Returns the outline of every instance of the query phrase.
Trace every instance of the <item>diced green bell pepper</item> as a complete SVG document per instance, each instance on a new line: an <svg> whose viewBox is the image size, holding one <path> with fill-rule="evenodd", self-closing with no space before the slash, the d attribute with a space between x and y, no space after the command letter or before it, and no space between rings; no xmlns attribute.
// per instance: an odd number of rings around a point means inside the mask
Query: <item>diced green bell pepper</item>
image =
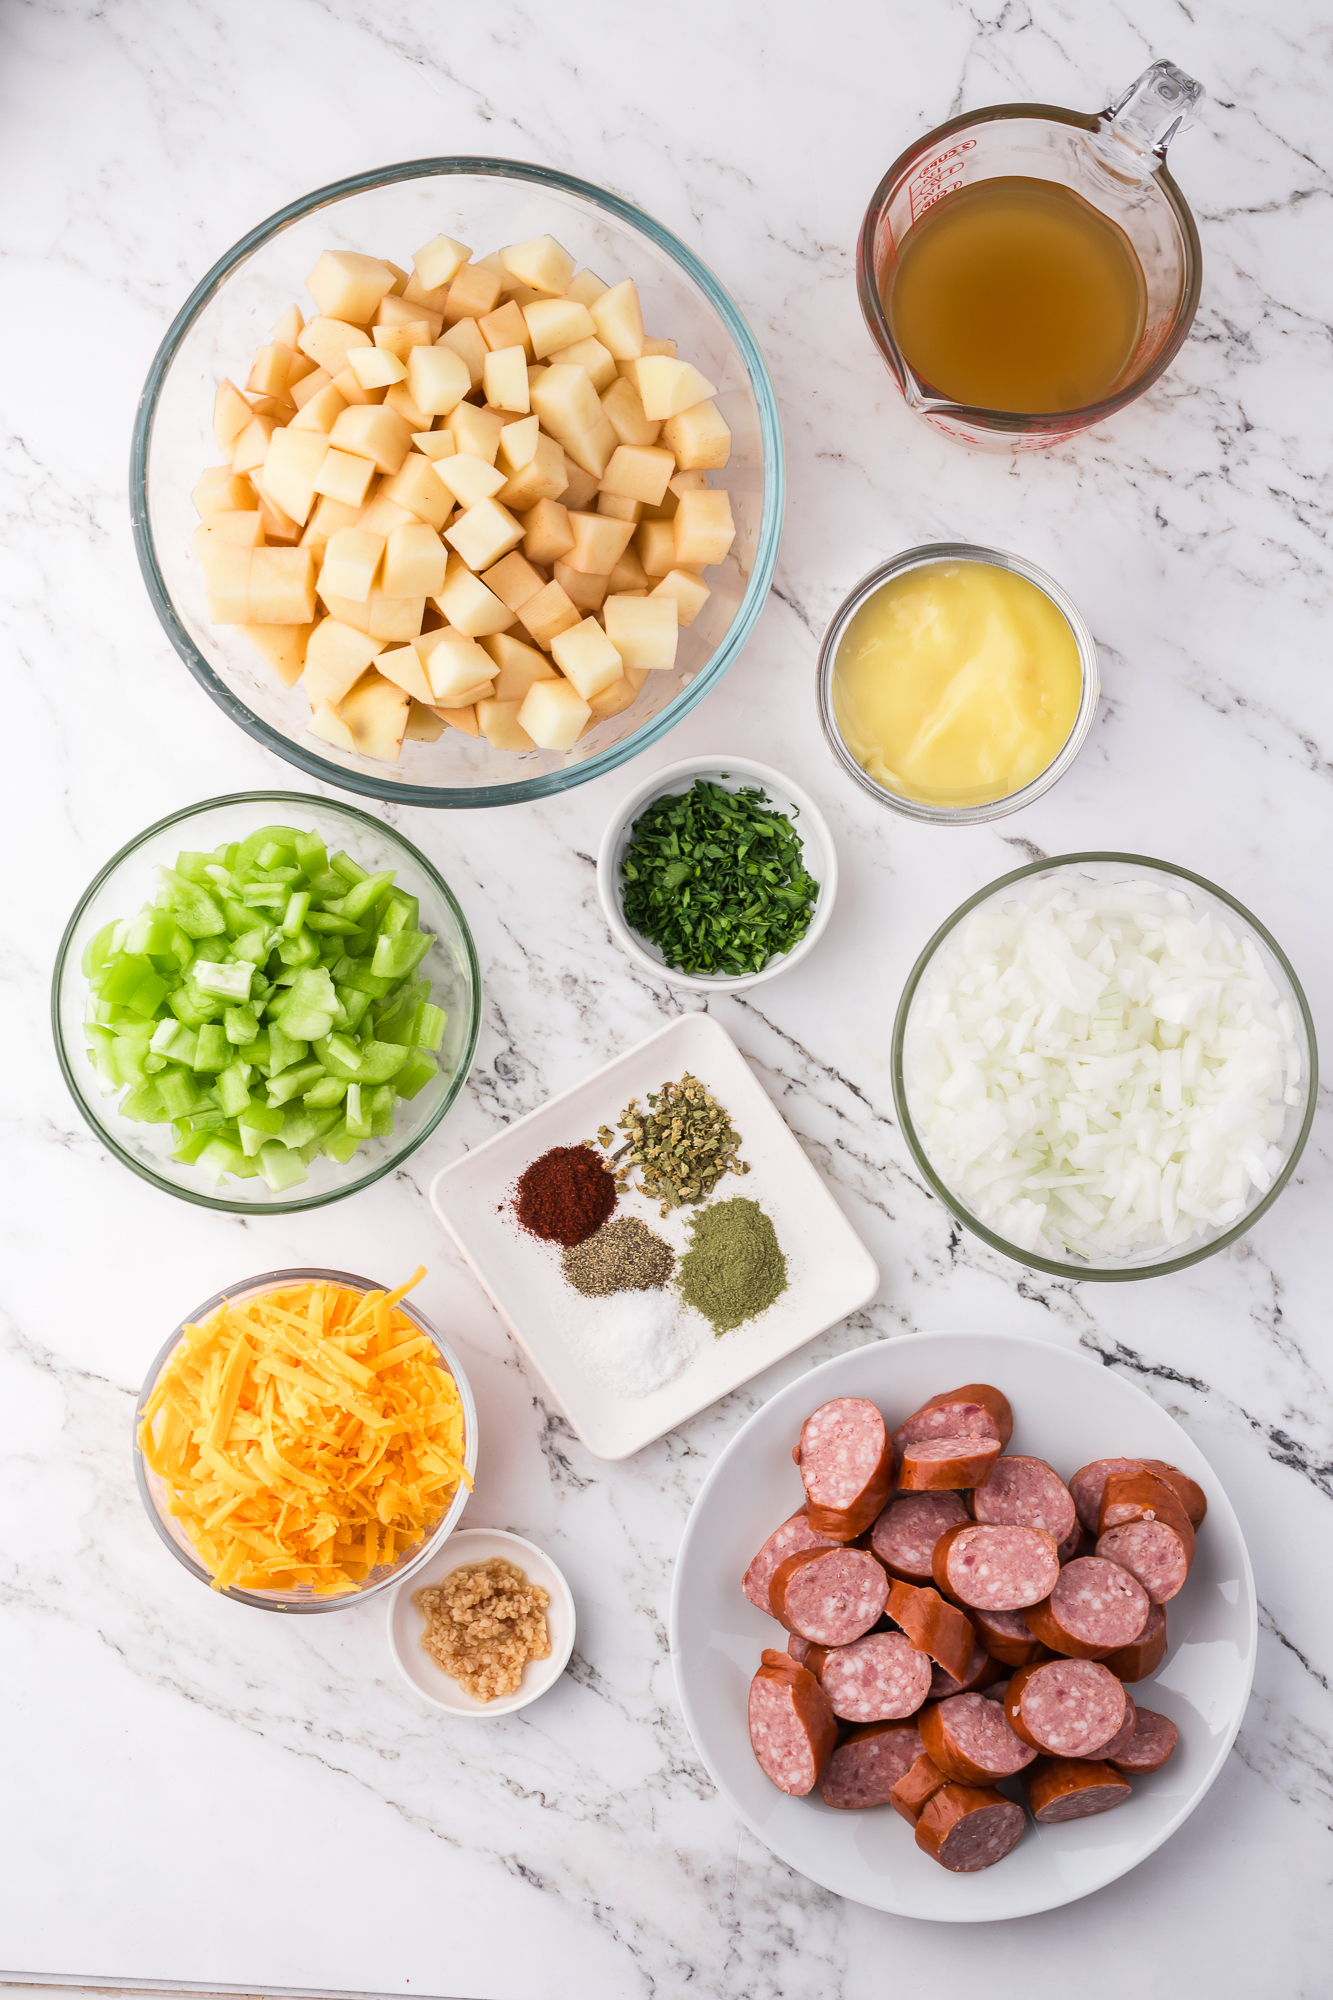
<svg viewBox="0 0 1333 2000"><path fill-rule="evenodd" d="M248 1000L257 966L251 961L240 959L220 963L197 958L190 969L190 977L199 992L211 998L238 1003L243 1003Z"/></svg>
<svg viewBox="0 0 1333 2000"><path fill-rule="evenodd" d="M293 1150L307 1146L342 1121L339 1108L307 1108L303 1106L294 1108L287 1113L280 1136L282 1144Z"/></svg>
<svg viewBox="0 0 1333 2000"><path fill-rule="evenodd" d="M367 1038L360 1045L358 1051L359 1061L354 1065L346 1062L332 1046L333 1036L315 1039L312 1047L321 1064L331 1073L348 1081L356 1081L364 1085L384 1084L400 1070L409 1056L407 1048Z"/></svg>
<svg viewBox="0 0 1333 2000"><path fill-rule="evenodd" d="M397 1097L408 1099L413 1097L438 1074L438 1066L433 1056L418 1047L412 1051L407 1062L394 1078L392 1088Z"/></svg>
<svg viewBox="0 0 1333 2000"><path fill-rule="evenodd" d="M192 939L225 934L227 927L224 912L218 899L210 891L169 869L163 868L158 871L170 894L170 906L178 924Z"/></svg>
<svg viewBox="0 0 1333 2000"><path fill-rule="evenodd" d="M329 1034L338 1003L333 983L327 970L321 967L305 967L300 970L278 1009L277 1016L284 1032L294 1037L313 1041Z"/></svg>
<svg viewBox="0 0 1333 2000"><path fill-rule="evenodd" d="M417 1037L419 1045L433 1052L438 1052L441 1047L448 1016L445 1010L432 1004L423 1006Z"/></svg>
<svg viewBox="0 0 1333 2000"><path fill-rule="evenodd" d="M354 886L367 880L367 871L363 869L344 851L340 850L330 857L330 867L341 879L345 884Z"/></svg>
<svg viewBox="0 0 1333 2000"><path fill-rule="evenodd" d="M279 1193L306 1180L307 1172L305 1164L296 1153L290 1151L277 1139L271 1139L262 1148L258 1158L258 1171L272 1192Z"/></svg>
<svg viewBox="0 0 1333 2000"><path fill-rule="evenodd" d="M199 1028L194 1066L195 1070L208 1072L219 1071L233 1059L231 1046L221 1025L209 1021Z"/></svg>
<svg viewBox="0 0 1333 2000"><path fill-rule="evenodd" d="M280 1105L301 1094L318 1081L326 1073L320 1061L309 1061L268 1079L267 1088L269 1107Z"/></svg>
<svg viewBox="0 0 1333 2000"><path fill-rule="evenodd" d="M256 1009L252 1003L226 1008L223 1018L224 1033L231 1044L237 1047L250 1044L259 1035L259 1025Z"/></svg>
<svg viewBox="0 0 1333 2000"><path fill-rule="evenodd" d="M427 954L435 941L434 934L415 931L380 936L376 944L370 969L376 976L402 980L410 977Z"/></svg>
<svg viewBox="0 0 1333 2000"><path fill-rule="evenodd" d="M100 928L86 944L81 961L82 974L91 981L119 948L116 939L117 930L122 928L122 920L113 920Z"/></svg>
<svg viewBox="0 0 1333 2000"><path fill-rule="evenodd" d="M173 1120L183 1117L196 1106L200 1094L199 1087L191 1074L183 1068L173 1065L165 1069L156 1079L159 1098L167 1116Z"/></svg>
<svg viewBox="0 0 1333 2000"><path fill-rule="evenodd" d="M336 1128L324 1136L322 1143L325 1151L340 1164L347 1164L362 1142L362 1136L344 1125Z"/></svg>
<svg viewBox="0 0 1333 2000"><path fill-rule="evenodd" d="M251 1072L249 1065L240 1061L232 1061L218 1075L214 1086L222 1109L231 1117L235 1117L250 1105L249 1086Z"/></svg>
<svg viewBox="0 0 1333 2000"><path fill-rule="evenodd" d="M390 870L363 877L350 888L343 902L341 914L348 919L358 918L370 912L389 891L395 879L395 871Z"/></svg>
<svg viewBox="0 0 1333 2000"><path fill-rule="evenodd" d="M304 928L293 936L283 935L279 940L277 948L280 961L290 969L318 965L321 956L319 946L314 936Z"/></svg>
<svg viewBox="0 0 1333 2000"><path fill-rule="evenodd" d="M346 1131L358 1141L371 1136L371 1125L368 1106L363 1112L363 1094L360 1084L353 1083L348 1085L344 1108Z"/></svg>
<svg viewBox="0 0 1333 2000"><path fill-rule="evenodd" d="M372 1137L386 1137L392 1135L395 1115L393 1093L390 1085L387 1083L374 1087L369 1099ZM365 1098L363 1093L363 1109Z"/></svg>
<svg viewBox="0 0 1333 2000"><path fill-rule="evenodd" d="M341 1104L349 1086L340 1078L325 1074L301 1096L303 1103L313 1109L323 1109Z"/></svg>
<svg viewBox="0 0 1333 2000"><path fill-rule="evenodd" d="M311 896L308 889L292 891L288 897L281 927L284 934L289 937L293 937L301 930L310 906Z"/></svg>
<svg viewBox="0 0 1333 2000"><path fill-rule="evenodd" d="M381 912L378 929L380 935L391 935L419 929L419 899L402 890L395 889Z"/></svg>

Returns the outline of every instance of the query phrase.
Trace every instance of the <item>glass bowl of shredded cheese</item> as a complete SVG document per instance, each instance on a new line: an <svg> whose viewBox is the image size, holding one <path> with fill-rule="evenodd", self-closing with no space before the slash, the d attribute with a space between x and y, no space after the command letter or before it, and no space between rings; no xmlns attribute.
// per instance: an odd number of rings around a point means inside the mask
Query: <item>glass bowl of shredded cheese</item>
<svg viewBox="0 0 1333 2000"><path fill-rule="evenodd" d="M405 1295L425 1272L393 1291L336 1270L290 1269L253 1276L208 1300L175 1330L150 1368L134 1419L135 1474L149 1518L171 1553L199 1580L242 1604L287 1613L325 1612L379 1593L421 1569L455 1528L471 1490L477 1457L477 1409L465 1374L452 1348Z"/></svg>
<svg viewBox="0 0 1333 2000"><path fill-rule="evenodd" d="M1130 853L1082 853L1037 861L987 886L953 912L917 959L899 1004L892 1047L895 1105L915 1160L935 1193L967 1228L1002 1254L1053 1275L1110 1281L1140 1279L1187 1267L1238 1239L1265 1214L1291 1179L1310 1131L1317 1093L1317 1046L1309 1007L1291 963L1263 925L1225 891L1186 869Z"/></svg>

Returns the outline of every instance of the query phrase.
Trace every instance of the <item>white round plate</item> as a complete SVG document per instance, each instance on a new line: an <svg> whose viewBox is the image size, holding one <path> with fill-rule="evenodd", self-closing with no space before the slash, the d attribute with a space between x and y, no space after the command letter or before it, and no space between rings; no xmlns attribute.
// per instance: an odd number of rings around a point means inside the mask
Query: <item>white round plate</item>
<svg viewBox="0 0 1333 2000"><path fill-rule="evenodd" d="M456 1715L489 1719L522 1709L548 1691L564 1672L572 1652L576 1626L574 1601L564 1576L548 1556L533 1543L506 1530L469 1529L455 1532L431 1561L391 1594L388 1610L388 1640L394 1660L407 1681L429 1702ZM437 1584L460 1565L485 1561L495 1557L505 1558L523 1571L530 1583L546 1588L549 1599L547 1615L552 1651L547 1660L527 1661L519 1689L511 1695L485 1703L477 1701L437 1666L420 1644L425 1622L413 1602L413 1594L422 1587Z"/></svg>
<svg viewBox="0 0 1333 2000"><path fill-rule="evenodd" d="M1258 1639L1253 1574L1235 1513L1211 1468L1184 1431L1136 1387L1081 1355L1016 1335L916 1334L866 1346L827 1360L777 1394L742 1427L714 1465L691 1510L677 1562L671 1612L671 1649L679 1697L695 1746L718 1790L754 1834L788 1865L841 1896L899 1915L938 1921L985 1921L1027 1915L1071 1902L1112 1882L1157 1850L1197 1805L1218 1773L1236 1735L1250 1691ZM803 1490L790 1453L806 1415L835 1396L862 1396L877 1404L892 1429L931 1395L973 1381L991 1382L1011 1398L1016 1420L1011 1450L1047 1458L1064 1478L1095 1457L1143 1454L1172 1462L1200 1482L1209 1505L1186 1588L1167 1608L1169 1651L1157 1674L1131 1688L1135 1701L1172 1717L1181 1733L1176 1753L1161 1773L1133 1780L1133 1797L1106 1815L1049 1827L1029 1823L1019 1844L1001 1863L973 1875L952 1875L916 1848L910 1829L889 1806L862 1812L831 1810L819 1797L788 1798L768 1781L752 1756L747 1727L747 1691L764 1646L785 1647L785 1633L744 1598L740 1577L767 1536L802 1503Z"/></svg>

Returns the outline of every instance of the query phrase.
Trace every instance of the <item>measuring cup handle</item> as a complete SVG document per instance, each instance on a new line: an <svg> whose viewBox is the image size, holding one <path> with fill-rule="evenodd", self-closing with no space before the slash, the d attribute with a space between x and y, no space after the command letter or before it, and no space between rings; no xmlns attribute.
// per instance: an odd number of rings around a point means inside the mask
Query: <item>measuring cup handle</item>
<svg viewBox="0 0 1333 2000"><path fill-rule="evenodd" d="M1203 86L1169 61L1159 60L1146 69L1102 114L1116 138L1138 154L1153 153L1158 160L1164 159L1171 140L1192 122L1197 109L1206 94Z"/></svg>

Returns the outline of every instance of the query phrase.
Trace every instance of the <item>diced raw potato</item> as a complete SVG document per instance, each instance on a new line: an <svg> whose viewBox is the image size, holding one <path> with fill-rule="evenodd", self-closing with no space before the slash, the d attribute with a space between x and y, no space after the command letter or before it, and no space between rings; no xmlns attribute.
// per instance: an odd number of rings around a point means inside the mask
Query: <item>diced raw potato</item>
<svg viewBox="0 0 1333 2000"><path fill-rule="evenodd" d="M555 636L552 642L552 653L562 672L587 701L623 675L624 663L617 648L594 617L589 616L578 626Z"/></svg>
<svg viewBox="0 0 1333 2000"><path fill-rule="evenodd" d="M644 352L644 332L641 308L636 287L632 280L625 280L602 293L590 303L589 310L595 325L597 337L617 361L636 358Z"/></svg>
<svg viewBox="0 0 1333 2000"><path fill-rule="evenodd" d="M551 235L543 235L524 242L506 247L498 253L501 264L509 275L538 292L555 296L564 294L575 271L575 260Z"/></svg>
<svg viewBox="0 0 1333 2000"><path fill-rule="evenodd" d="M497 663L472 639L455 633L444 634L429 652L424 664L433 702L440 702L459 696L482 681L489 686L498 672Z"/></svg>
<svg viewBox="0 0 1333 2000"><path fill-rule="evenodd" d="M677 344L675 340L644 335L643 356L663 356L673 359L677 358Z"/></svg>
<svg viewBox="0 0 1333 2000"><path fill-rule="evenodd" d="M423 306L442 323L447 304L448 286L430 288L421 283L418 274L414 271L408 276L401 295L406 302Z"/></svg>
<svg viewBox="0 0 1333 2000"><path fill-rule="evenodd" d="M231 452L237 439L250 421L253 413L250 405L229 378L224 380L216 392L213 419L213 431L219 449L225 453Z"/></svg>
<svg viewBox="0 0 1333 2000"><path fill-rule="evenodd" d="M702 469L682 469L673 474L667 489L678 498L686 492L707 490L708 485L706 471Z"/></svg>
<svg viewBox="0 0 1333 2000"><path fill-rule="evenodd" d="M326 547L320 579L321 596L327 590L352 601L367 603L378 578L385 548L384 538L358 527L341 529L331 537Z"/></svg>
<svg viewBox="0 0 1333 2000"><path fill-rule="evenodd" d="M210 618L213 623L242 625L254 622L250 612L250 575L254 550L233 545L220 544L206 551L202 559Z"/></svg>
<svg viewBox="0 0 1333 2000"><path fill-rule="evenodd" d="M725 468L729 460L731 448L731 432L714 402L706 399L665 420L661 442L674 453L678 467L684 470L713 470Z"/></svg>
<svg viewBox="0 0 1333 2000"><path fill-rule="evenodd" d="M305 283L322 315L355 323L369 322L380 300L391 290L395 281L393 271L381 260L360 253L344 251L324 251Z"/></svg>
<svg viewBox="0 0 1333 2000"><path fill-rule="evenodd" d="M263 486L263 470L262 468L250 475L258 501L258 508L263 526L265 542L292 545L299 541L302 533L301 525L269 498Z"/></svg>
<svg viewBox="0 0 1333 2000"><path fill-rule="evenodd" d="M430 320L421 319L391 326L376 325L371 331L374 345L391 353L405 363L413 347L434 345L436 335Z"/></svg>
<svg viewBox="0 0 1333 2000"><path fill-rule="evenodd" d="M448 415L470 392L472 384L468 362L451 345L414 346L407 358L407 385L414 402L429 415Z"/></svg>
<svg viewBox="0 0 1333 2000"><path fill-rule="evenodd" d="M315 483L329 450L328 441L320 431L283 429L273 431L264 463L263 476L265 496L281 508L296 522L303 525L308 517L315 500Z"/></svg>
<svg viewBox="0 0 1333 2000"><path fill-rule="evenodd" d="M626 666L649 670L666 670L674 667L677 653L678 625L674 600L669 597L659 598L615 595L607 597L604 609L606 633Z"/></svg>
<svg viewBox="0 0 1333 2000"><path fill-rule="evenodd" d="M317 502L300 540L301 546L314 548L317 560L322 560L323 551L332 535L342 528L357 525L361 511L359 507L341 502L330 497L321 497Z"/></svg>
<svg viewBox="0 0 1333 2000"><path fill-rule="evenodd" d="M588 704L568 678L534 681L519 709L517 719L519 727L526 731L537 748L565 750L573 747L592 713Z"/></svg>
<svg viewBox="0 0 1333 2000"><path fill-rule="evenodd" d="M385 494L382 487L361 511L356 524L360 529L385 541L396 528L407 525L416 518L412 512Z"/></svg>
<svg viewBox="0 0 1333 2000"><path fill-rule="evenodd" d="M426 429L431 422L431 413L422 410L412 399L406 381L391 385L384 397L384 406L398 415L406 424L410 433Z"/></svg>
<svg viewBox="0 0 1333 2000"><path fill-rule="evenodd" d="M489 351L475 319L465 318L445 330L440 337L438 344L457 353L468 368L471 391L481 386L485 353Z"/></svg>
<svg viewBox="0 0 1333 2000"><path fill-rule="evenodd" d="M364 604L338 596L324 588L322 580L317 584L318 595L330 617L368 635L371 609L369 598Z"/></svg>
<svg viewBox="0 0 1333 2000"><path fill-rule="evenodd" d="M553 365L578 365L584 367L600 397L618 378L614 359L600 341L591 336L576 341L567 347L555 351L550 357Z"/></svg>
<svg viewBox="0 0 1333 2000"><path fill-rule="evenodd" d="M595 474L578 465L566 455L566 470L567 484L564 493L560 496L568 509L587 510L591 505L597 492L601 474Z"/></svg>
<svg viewBox="0 0 1333 2000"><path fill-rule="evenodd" d="M507 634L495 634L482 641L483 648L498 669L493 685L493 696L499 700L521 701L534 681L555 677L556 670L544 654Z"/></svg>
<svg viewBox="0 0 1333 2000"><path fill-rule="evenodd" d="M403 643L414 639L421 631L426 601L424 597L397 597L377 588L372 591L369 603L369 635L384 643Z"/></svg>
<svg viewBox="0 0 1333 2000"><path fill-rule="evenodd" d="M457 447L452 433L446 430L417 433L413 434L413 444L420 453L433 462L441 458L453 455Z"/></svg>
<svg viewBox="0 0 1333 2000"><path fill-rule="evenodd" d="M272 418L255 414L236 439L233 453L232 468L237 474L250 473L262 466L267 455L269 442L277 426Z"/></svg>
<svg viewBox="0 0 1333 2000"><path fill-rule="evenodd" d="M568 491L568 464L561 446L552 438L539 433L534 455L526 465L512 473L497 497L511 512L524 513L543 500L557 500Z"/></svg>
<svg viewBox="0 0 1333 2000"><path fill-rule="evenodd" d="M211 547L221 545L251 548L264 545L262 521L258 511L253 509L224 512L212 515L195 529L192 542L193 552L202 559L204 552Z"/></svg>
<svg viewBox="0 0 1333 2000"><path fill-rule="evenodd" d="M590 306L593 300L601 296L608 288L604 281L589 269L579 270L565 289L567 296Z"/></svg>
<svg viewBox="0 0 1333 2000"><path fill-rule="evenodd" d="M444 588L435 599L436 606L456 632L474 638L506 630L515 622L515 615L468 567L460 558L450 560Z"/></svg>
<svg viewBox="0 0 1333 2000"><path fill-rule="evenodd" d="M410 275L390 259L383 259L387 267L393 273L395 281L390 295L401 295Z"/></svg>
<svg viewBox="0 0 1333 2000"><path fill-rule="evenodd" d="M304 322L299 306L293 303L282 314L271 330L271 338L292 349L296 348Z"/></svg>
<svg viewBox="0 0 1333 2000"><path fill-rule="evenodd" d="M517 699L483 699L476 704L475 712L480 731L492 748L508 752L527 752L537 747L531 737L517 720L523 703Z"/></svg>
<svg viewBox="0 0 1333 2000"><path fill-rule="evenodd" d="M634 535L634 544L647 577L656 578L665 576L677 563L673 522L644 519L640 524Z"/></svg>
<svg viewBox="0 0 1333 2000"><path fill-rule="evenodd" d="M530 408L526 358L522 346L515 345L489 352L484 365L483 380L487 403L501 409L524 412Z"/></svg>
<svg viewBox="0 0 1333 2000"><path fill-rule="evenodd" d="M569 524L567 509L558 500L547 498L539 501L522 515L524 530L523 552L531 562L548 566L568 553L575 543Z"/></svg>
<svg viewBox="0 0 1333 2000"><path fill-rule="evenodd" d="M671 451L655 446L628 446L618 445L602 477L602 492L620 495L648 504L659 504L676 466Z"/></svg>
<svg viewBox="0 0 1333 2000"><path fill-rule="evenodd" d="M559 438L582 436L604 420L600 402L587 371L582 366L564 364L550 367L531 391L532 406L548 433Z"/></svg>
<svg viewBox="0 0 1333 2000"><path fill-rule="evenodd" d="M673 522L675 566L707 567L725 560L736 534L728 492L724 489L687 492L680 496L678 508Z"/></svg>
<svg viewBox="0 0 1333 2000"><path fill-rule="evenodd" d="M381 405L389 392L383 389L363 389L349 365L332 379L332 385L348 406Z"/></svg>
<svg viewBox="0 0 1333 2000"><path fill-rule="evenodd" d="M412 432L409 426L391 410L375 406L350 407L339 416L330 434L330 443L337 448L372 459L380 472L391 474L399 470L409 450Z"/></svg>
<svg viewBox="0 0 1333 2000"><path fill-rule="evenodd" d="M326 702L337 708L345 695L367 669L381 649L377 640L333 617L327 617L314 626L307 643L304 662L305 688L313 709Z"/></svg>
<svg viewBox="0 0 1333 2000"><path fill-rule="evenodd" d="M429 290L435 290L448 285L471 257L471 251L467 246L443 234L438 234L413 255L414 272L421 285Z"/></svg>
<svg viewBox="0 0 1333 2000"><path fill-rule="evenodd" d="M339 415L348 405L338 390L329 382L304 404L288 428L298 431L304 430L317 431L327 436Z"/></svg>
<svg viewBox="0 0 1333 2000"><path fill-rule="evenodd" d="M488 568L523 539L524 527L508 509L493 498L485 498L459 515L445 531L445 538L471 568L478 571ZM441 461L441 469L457 465L456 459Z"/></svg>
<svg viewBox="0 0 1333 2000"><path fill-rule="evenodd" d="M249 396L253 415L271 419L277 427L285 425L295 413L295 405L291 398L286 396L279 397L256 393Z"/></svg>
<svg viewBox="0 0 1333 2000"><path fill-rule="evenodd" d="M257 347L245 387L248 391L281 398L287 390L290 364L294 357L290 349L276 342Z"/></svg>
<svg viewBox="0 0 1333 2000"><path fill-rule="evenodd" d="M563 436L560 441L567 458L599 482L618 445L617 435L609 420L603 418L589 431L577 437Z"/></svg>
<svg viewBox="0 0 1333 2000"><path fill-rule="evenodd" d="M506 484L506 476L490 462L470 452L460 450L452 456L436 461L432 469L432 476L463 508L471 508L499 491Z"/></svg>
<svg viewBox="0 0 1333 2000"><path fill-rule="evenodd" d="M316 617L315 568L313 553L308 549L259 547L250 552L249 614L243 622L251 624L310 624Z"/></svg>
<svg viewBox="0 0 1333 2000"><path fill-rule="evenodd" d="M636 526L643 513L645 503L601 490L597 498L596 512Z"/></svg>
<svg viewBox="0 0 1333 2000"><path fill-rule="evenodd" d="M657 441L662 425L646 418L636 384L627 376L617 378L602 398L603 411L615 430L620 445L651 446Z"/></svg>
<svg viewBox="0 0 1333 2000"><path fill-rule="evenodd" d="M482 580L511 610L517 611L521 605L543 588L546 580L518 551L514 550L484 572Z"/></svg>
<svg viewBox="0 0 1333 2000"><path fill-rule="evenodd" d="M538 299L522 309L522 316L526 325L532 357L541 360L577 342L596 339L596 328L587 307L568 298ZM280 376L278 393L285 385L285 370Z"/></svg>
<svg viewBox="0 0 1333 2000"><path fill-rule="evenodd" d="M234 474L229 465L206 468L192 492L192 501L201 517L206 519L217 513L237 511L253 511L257 505L254 489L245 477Z"/></svg>
<svg viewBox="0 0 1333 2000"><path fill-rule="evenodd" d="M511 475L530 463L536 454L540 434L540 420L534 415L529 415L503 426L499 442L496 462ZM523 394L527 394L525 373Z"/></svg>
<svg viewBox="0 0 1333 2000"><path fill-rule="evenodd" d="M448 297L444 302L444 325L453 327L457 320L479 320L488 312L493 312L500 299L500 281L492 270L482 270L479 264L465 264L448 288Z"/></svg>
<svg viewBox="0 0 1333 2000"><path fill-rule="evenodd" d="M691 364L663 356L645 355L638 363L636 371L637 385L646 417L666 420L717 394L716 388Z"/></svg>
<svg viewBox="0 0 1333 2000"><path fill-rule="evenodd" d="M608 586L611 591L623 594L628 591L645 589L649 581L635 546L632 542L615 566L608 581Z"/></svg>
<svg viewBox="0 0 1333 2000"><path fill-rule="evenodd" d="M424 321L429 328L431 340L438 338L443 324L443 314L421 300L410 300L390 294L382 300L375 314L375 326L387 328L401 328L415 325Z"/></svg>
<svg viewBox="0 0 1333 2000"><path fill-rule="evenodd" d="M298 412L303 412L309 403L331 384L333 378L327 369L312 365L311 372L293 385L291 394Z"/></svg>
<svg viewBox="0 0 1333 2000"><path fill-rule="evenodd" d="M600 610L606 596L609 585L609 576L585 573L571 569L564 561L557 561L553 568L553 578L566 593L577 610L584 614Z"/></svg>
<svg viewBox="0 0 1333 2000"><path fill-rule="evenodd" d="M634 532L633 524L601 515L574 511L568 514L569 529L574 539L572 548L563 559L569 568L586 574L608 576L628 545Z"/></svg>
<svg viewBox="0 0 1333 2000"><path fill-rule="evenodd" d="M494 683L488 679L474 684L457 695L444 698L433 704L435 711L448 721L455 711L472 710L476 702L480 699L489 697Z"/></svg>
<svg viewBox="0 0 1333 2000"><path fill-rule="evenodd" d="M518 616L519 620L539 646L548 650L554 636L580 623L580 614L562 587L553 581L522 606Z"/></svg>
<svg viewBox="0 0 1333 2000"><path fill-rule="evenodd" d="M589 704L593 723L607 719L627 709L637 697L641 687L630 680L626 674L591 699Z"/></svg>
<svg viewBox="0 0 1333 2000"><path fill-rule="evenodd" d="M237 627L240 633L286 687L290 688L300 679L304 665L307 644L314 627L308 624L286 626L253 624Z"/></svg>
<svg viewBox="0 0 1333 2000"><path fill-rule="evenodd" d="M519 307L511 300L478 320L478 327L485 340L488 350L492 352L515 345L523 349L526 363L534 358L527 324Z"/></svg>
<svg viewBox="0 0 1333 2000"><path fill-rule="evenodd" d="M407 371L402 361L384 347L373 346L349 350L348 362L361 388L387 388L405 379Z"/></svg>
<svg viewBox="0 0 1333 2000"><path fill-rule="evenodd" d="M661 580L650 594L654 598L673 598L676 604L678 622L682 627L691 624L711 593L709 587L691 570L673 567Z"/></svg>
<svg viewBox="0 0 1333 2000"><path fill-rule="evenodd" d="M470 403L462 402L451 412L445 426L452 433L458 453L471 453L491 465L495 464L501 432L505 426L503 418L495 413L478 408Z"/></svg>
<svg viewBox="0 0 1333 2000"><path fill-rule="evenodd" d="M302 352L335 378L348 367L347 355L351 348L372 346L370 336L360 327L336 318L320 316L311 319L302 332L298 344Z"/></svg>
<svg viewBox="0 0 1333 2000"><path fill-rule="evenodd" d="M384 480L377 496L393 501L427 524L438 533L444 527L451 510L451 497L437 477L432 460L417 451L411 451L398 473Z"/></svg>
<svg viewBox="0 0 1333 2000"><path fill-rule="evenodd" d="M436 713L433 708L414 699L411 705L404 741L436 742L442 734L445 726L445 719Z"/></svg>
<svg viewBox="0 0 1333 2000"><path fill-rule="evenodd" d="M350 730L357 751L378 761L397 762L400 753L410 709L410 698L406 692L371 669L340 704L340 714Z"/></svg>
<svg viewBox="0 0 1333 2000"><path fill-rule="evenodd" d="M377 655L375 664L378 672L411 695L418 702L428 706L436 699L416 647L411 643L386 649Z"/></svg>
<svg viewBox="0 0 1333 2000"><path fill-rule="evenodd" d="M351 731L332 705L325 703L316 709L308 726L308 733L348 753L355 753L357 745Z"/></svg>
<svg viewBox="0 0 1333 2000"><path fill-rule="evenodd" d="M427 523L419 522L397 528L387 539L383 567L383 589L388 596L399 598L431 598L442 590L445 582L447 554L438 534Z"/></svg>

